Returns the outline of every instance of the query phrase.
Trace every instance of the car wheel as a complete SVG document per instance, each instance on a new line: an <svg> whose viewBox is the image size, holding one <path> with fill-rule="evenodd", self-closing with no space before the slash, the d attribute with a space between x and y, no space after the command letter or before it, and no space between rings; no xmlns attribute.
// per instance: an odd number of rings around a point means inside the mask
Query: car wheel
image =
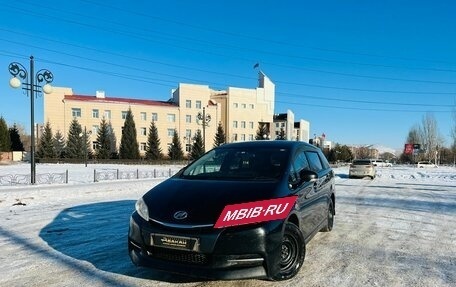
<svg viewBox="0 0 456 287"><path fill-rule="evenodd" d="M303 264L305 256L305 242L302 233L299 228L295 224L287 222L285 228L282 240L280 257L278 258L279 270L277 273L272 276L272 280L285 280L289 279L293 277L298 273L300 269Z"/></svg>
<svg viewBox="0 0 456 287"><path fill-rule="evenodd" d="M332 230L334 223L334 208L332 200L330 200L328 208L327 221L327 225L320 231L325 232L329 232Z"/></svg>

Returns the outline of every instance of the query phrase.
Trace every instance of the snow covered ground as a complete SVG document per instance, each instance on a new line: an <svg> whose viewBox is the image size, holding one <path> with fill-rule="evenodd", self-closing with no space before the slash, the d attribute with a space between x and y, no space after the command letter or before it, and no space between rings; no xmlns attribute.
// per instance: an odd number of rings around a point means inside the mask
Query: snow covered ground
<svg viewBox="0 0 456 287"><path fill-rule="evenodd" d="M134 266L128 258L126 240L129 216L133 210L136 199L163 179L110 180L93 183L94 169L111 168L122 170L146 170L177 171L181 166L101 166L65 165L37 165L37 173L69 171L69 184L0 186L0 286L277 286L456 286L456 169L451 167L431 169L419 169L399 165L392 168L379 168L377 177L374 181L363 179L348 179L348 167L337 168L336 222L332 232L317 234L308 245L305 263L298 276L286 282L271 282L259 280L221 281L202 281L165 274ZM29 164L0 166L0 174L29 174Z"/></svg>

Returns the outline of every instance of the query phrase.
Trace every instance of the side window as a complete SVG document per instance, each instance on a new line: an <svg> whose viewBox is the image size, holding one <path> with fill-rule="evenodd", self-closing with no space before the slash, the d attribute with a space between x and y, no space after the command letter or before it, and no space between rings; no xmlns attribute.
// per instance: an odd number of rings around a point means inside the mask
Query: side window
<svg viewBox="0 0 456 287"><path fill-rule="evenodd" d="M309 169L309 164L305 155L304 152L300 151L301 152L298 152L293 160L290 172L289 178L289 182L296 182L299 178L299 172L304 169Z"/></svg>
<svg viewBox="0 0 456 287"><path fill-rule="evenodd" d="M323 168L320 158L317 152L306 152L307 157L309 161L310 169L311 170L315 172L318 172L322 170Z"/></svg>
<svg viewBox="0 0 456 287"><path fill-rule="evenodd" d="M324 154L320 152L319 154L320 158L323 168L323 169L327 169L330 168L330 165L327 159Z"/></svg>

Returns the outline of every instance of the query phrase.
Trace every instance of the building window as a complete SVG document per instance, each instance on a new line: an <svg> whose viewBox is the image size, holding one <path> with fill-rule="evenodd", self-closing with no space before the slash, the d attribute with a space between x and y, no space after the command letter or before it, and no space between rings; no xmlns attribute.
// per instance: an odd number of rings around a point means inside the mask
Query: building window
<svg viewBox="0 0 456 287"><path fill-rule="evenodd" d="M201 109L201 101L197 100L195 104L195 106L197 109Z"/></svg>
<svg viewBox="0 0 456 287"><path fill-rule="evenodd" d="M282 122L281 127L285 127L285 123L283 123Z"/></svg>
<svg viewBox="0 0 456 287"><path fill-rule="evenodd" d="M253 141L254 137L253 138L253 134L249 134L249 141Z"/></svg>
<svg viewBox="0 0 456 287"><path fill-rule="evenodd" d="M185 136L187 139L190 138L191 138L191 133L192 135L191 130L192 129L186 129Z"/></svg>
<svg viewBox="0 0 456 287"><path fill-rule="evenodd" d="M168 122L175 122L176 121L175 116L175 114L167 114L167 118Z"/></svg>
<svg viewBox="0 0 456 287"><path fill-rule="evenodd" d="M141 142L140 145L140 151L146 151L147 146L145 142Z"/></svg>
<svg viewBox="0 0 456 287"><path fill-rule="evenodd" d="M93 125L92 128L92 135L96 135L95 136L98 134L99 126L97 125Z"/></svg>
<svg viewBox="0 0 456 287"><path fill-rule="evenodd" d="M75 117L81 117L81 109L79 108L72 108L72 116Z"/></svg>
<svg viewBox="0 0 456 287"><path fill-rule="evenodd" d="M233 107L236 108L238 108L238 103L233 103Z"/></svg>
<svg viewBox="0 0 456 287"><path fill-rule="evenodd" d="M275 124L277 129L278 128L280 127L280 123L276 122L278 123Z"/></svg>
<svg viewBox="0 0 456 287"><path fill-rule="evenodd" d="M99 145L97 141L93 141L92 144L92 150L96 150L99 149Z"/></svg>
<svg viewBox="0 0 456 287"><path fill-rule="evenodd" d="M254 128L254 122L249 122L249 126L251 130L252 129Z"/></svg>
<svg viewBox="0 0 456 287"><path fill-rule="evenodd" d="M97 109L93 109L92 112L92 117L95 118L99 118L99 110Z"/></svg>
<svg viewBox="0 0 456 287"><path fill-rule="evenodd" d="M237 128L238 126L238 122L237 121L233 121L233 128Z"/></svg>
<svg viewBox="0 0 456 287"><path fill-rule="evenodd" d="M122 111L121 113L121 117L124 121L125 120L128 112L126 111Z"/></svg>
<svg viewBox="0 0 456 287"><path fill-rule="evenodd" d="M111 111L110 110L106 110L105 109L104 114L105 119L109 119L110 121L111 117Z"/></svg>
<svg viewBox="0 0 456 287"><path fill-rule="evenodd" d="M191 108L191 100L186 100L185 102L186 108Z"/></svg>
<svg viewBox="0 0 456 287"><path fill-rule="evenodd" d="M173 129L167 129L168 138L169 137L173 137L174 135L175 130Z"/></svg>
<svg viewBox="0 0 456 287"><path fill-rule="evenodd" d="M241 134L240 137L241 141L245 141L245 134Z"/></svg>
<svg viewBox="0 0 456 287"><path fill-rule="evenodd" d="M234 135L233 133L233 141L237 141L238 137L239 136L235 133Z"/></svg>
<svg viewBox="0 0 456 287"><path fill-rule="evenodd" d="M158 114L156 113L152 113L151 118L151 120L155 122L156 121L158 121Z"/></svg>
<svg viewBox="0 0 456 287"><path fill-rule="evenodd" d="M186 123L191 123L191 115L186 115Z"/></svg>
<svg viewBox="0 0 456 287"><path fill-rule="evenodd" d="M141 112L140 115L140 117L142 121L146 121L147 119L147 117L146 112Z"/></svg>
<svg viewBox="0 0 456 287"><path fill-rule="evenodd" d="M244 103L242 103L241 106L244 110L246 108L246 104Z"/></svg>
<svg viewBox="0 0 456 287"><path fill-rule="evenodd" d="M141 127L140 130L140 135L145 136L146 136L147 130L145 127Z"/></svg>
<svg viewBox="0 0 456 287"><path fill-rule="evenodd" d="M254 104L249 104L249 107L252 109L254 109Z"/></svg>
<svg viewBox="0 0 456 287"><path fill-rule="evenodd" d="M246 122L245 121L241 121L241 128L246 128Z"/></svg>

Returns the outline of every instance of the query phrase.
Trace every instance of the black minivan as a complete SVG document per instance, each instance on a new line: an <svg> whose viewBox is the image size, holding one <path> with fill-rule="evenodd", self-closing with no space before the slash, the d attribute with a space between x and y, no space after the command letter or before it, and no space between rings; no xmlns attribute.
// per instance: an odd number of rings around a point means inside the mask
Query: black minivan
<svg viewBox="0 0 456 287"><path fill-rule="evenodd" d="M331 231L334 222L335 208L335 184L334 173L320 149L304 142L279 140L273 141L266 140L225 144L210 151L181 170L177 174L154 187L138 200L130 221L128 240L129 255L135 264L168 272L203 278L219 279L264 278L272 280L284 280L294 277L303 265L307 242L320 231Z"/></svg>

